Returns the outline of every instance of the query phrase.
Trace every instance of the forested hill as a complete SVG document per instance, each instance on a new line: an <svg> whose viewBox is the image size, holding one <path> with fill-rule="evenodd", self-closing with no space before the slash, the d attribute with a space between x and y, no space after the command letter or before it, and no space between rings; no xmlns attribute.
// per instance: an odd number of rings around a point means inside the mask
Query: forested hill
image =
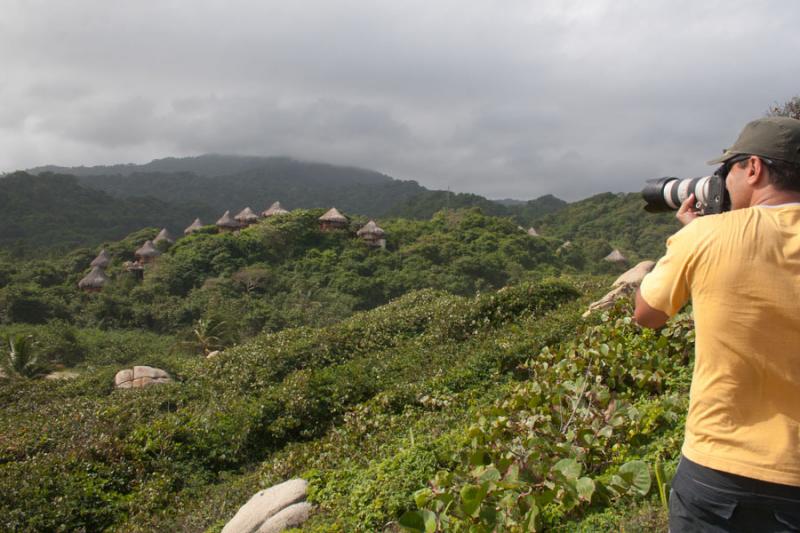
<svg viewBox="0 0 800 533"><path fill-rule="evenodd" d="M541 234L593 246L599 243L606 242L619 249L631 259L656 259L663 254L666 238L679 229L680 225L672 213L651 214L643 210L644 203L639 193L604 193L567 205L564 209L537 218L535 227Z"/></svg>
<svg viewBox="0 0 800 533"><path fill-rule="evenodd" d="M207 155L187 158L171 158L156 160L144 165L118 165L103 167L40 167L30 172L55 171L76 175L82 185L120 197L137 196L154 196L164 201L174 203L199 202L210 206L221 214L226 210L239 210L248 206L260 212L276 200L288 209L335 206L339 209L375 217L383 216L397 204L429 191L416 182L396 180L377 172L358 168L300 161L281 157L253 157Z"/></svg>
<svg viewBox="0 0 800 533"><path fill-rule="evenodd" d="M428 219L441 209L479 207L485 214L513 217L516 223L529 227L538 217L562 209L567 203L550 195L508 207L478 195L429 190L414 181L397 180L375 171L274 157L270 158L209 155L200 157L160 159L144 165L119 165L100 167L38 167L27 173L14 173L14 179L0 179L0 194L15 205L14 210L0 213L0 244L19 253L33 253L69 249L77 245L95 245L107 239L119 239L135 229L147 226L165 227L178 235L196 216L211 224L228 209L234 214L248 205L258 213L277 200L286 208L327 208L334 206L346 213L376 218L394 217ZM44 188L54 191L49 197L42 197ZM137 221L135 213L144 214Z"/></svg>
<svg viewBox="0 0 800 533"><path fill-rule="evenodd" d="M211 154L194 157L158 159L146 164L81 167L44 166L28 170L34 175L48 172L76 175L82 185L120 197L137 196L154 196L164 201L177 203L196 202L210 206L221 213L227 209L240 209L249 204L254 210L278 200L287 208L317 208L335 206L339 209L373 217L396 216L408 218L428 218L443 208L480 207L486 215L517 216L520 223L527 223L544 214L557 211L567 203L549 194L534 200L507 205L473 194L431 190L412 180L399 180L375 171L353 167L301 161L284 157L257 157L218 155Z"/></svg>
<svg viewBox="0 0 800 533"><path fill-rule="evenodd" d="M36 177L21 171L0 179L0 247L17 257L21 257L45 250L69 250L82 245L93 245L106 240L116 240L136 230L150 226L184 228L195 216L210 217L215 213L208 207L191 201L172 204L153 197L136 197L116 198L105 192L81 186L75 176L47 174Z"/></svg>

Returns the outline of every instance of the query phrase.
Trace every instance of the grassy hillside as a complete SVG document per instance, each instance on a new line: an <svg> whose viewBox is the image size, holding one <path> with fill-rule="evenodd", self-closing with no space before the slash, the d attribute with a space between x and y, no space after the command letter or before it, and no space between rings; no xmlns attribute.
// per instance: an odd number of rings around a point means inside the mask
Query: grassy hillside
<svg viewBox="0 0 800 533"><path fill-rule="evenodd" d="M615 518L602 510L640 500L645 492L641 468L629 479L619 466L641 459L670 461L676 458L691 339L684 321L659 334L642 332L623 319L625 310L584 323L578 316L588 299L573 300L579 292L597 295L598 283L543 282L516 286L470 299L427 291L411 293L387 305L321 329L302 328L261 335L210 360L165 354L151 341L150 351L125 359L125 364L155 364L171 372L179 382L143 390L113 391L111 381L120 364L107 356L84 367L82 377L70 382L1 381L0 504L2 530L113 529L133 531L218 529L257 488L294 476L306 476L317 511L305 528L310 531L372 531L432 515L450 531L470 526L516 531L525 520L547 528L579 519L610 525ZM505 506L522 498L536 503L538 511L531 517L532 504Z"/></svg>

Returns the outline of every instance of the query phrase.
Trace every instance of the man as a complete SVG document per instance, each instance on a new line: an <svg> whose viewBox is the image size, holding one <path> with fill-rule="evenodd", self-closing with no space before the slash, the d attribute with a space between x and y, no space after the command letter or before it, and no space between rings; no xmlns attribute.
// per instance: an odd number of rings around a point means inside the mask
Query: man
<svg viewBox="0 0 800 533"><path fill-rule="evenodd" d="M709 164L726 164L726 186L733 210L717 215L698 217L692 196L685 201L676 215L685 226L667 240L667 253L643 280L636 298L635 320L644 327L659 328L691 298L696 330L696 352L682 457L672 485L670 500L670 528L673 533L689 531L800 531L800 120L771 116L748 123L733 146Z"/></svg>

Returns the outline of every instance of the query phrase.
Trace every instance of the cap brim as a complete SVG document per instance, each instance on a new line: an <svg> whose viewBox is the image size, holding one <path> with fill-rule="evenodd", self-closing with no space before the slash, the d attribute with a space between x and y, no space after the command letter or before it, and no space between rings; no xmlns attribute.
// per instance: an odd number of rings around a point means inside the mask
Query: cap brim
<svg viewBox="0 0 800 533"><path fill-rule="evenodd" d="M710 165L721 164L740 154L736 152L732 152L726 150L721 157L708 161L707 164Z"/></svg>

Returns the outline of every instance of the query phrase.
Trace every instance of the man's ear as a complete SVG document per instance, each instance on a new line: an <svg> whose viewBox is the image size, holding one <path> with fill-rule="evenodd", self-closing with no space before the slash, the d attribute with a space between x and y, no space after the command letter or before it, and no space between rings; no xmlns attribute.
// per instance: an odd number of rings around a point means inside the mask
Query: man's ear
<svg viewBox="0 0 800 533"><path fill-rule="evenodd" d="M747 175L746 180L749 185L754 186L761 184L764 185L768 183L767 168L763 161L758 156L751 156L748 162Z"/></svg>

